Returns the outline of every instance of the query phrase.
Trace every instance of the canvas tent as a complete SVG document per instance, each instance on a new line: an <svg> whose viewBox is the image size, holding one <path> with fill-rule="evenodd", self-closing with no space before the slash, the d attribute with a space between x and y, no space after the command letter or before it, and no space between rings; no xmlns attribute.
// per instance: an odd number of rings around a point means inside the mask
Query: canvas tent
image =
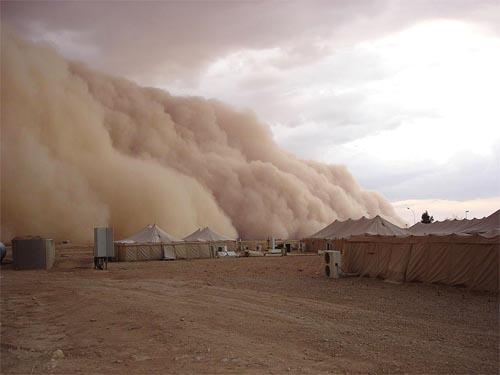
<svg viewBox="0 0 500 375"><path fill-rule="evenodd" d="M128 238L121 240L115 242L119 243L168 243L173 242L178 240L155 224L149 224L138 232Z"/></svg>
<svg viewBox="0 0 500 375"><path fill-rule="evenodd" d="M363 234L376 235L405 236L407 235L406 230L395 225L377 215L376 217L370 218L363 217L357 220L353 220L349 219L345 221L340 221L336 220L321 230L309 237L318 238L334 239L347 238L354 235L359 235Z"/></svg>
<svg viewBox="0 0 500 375"><path fill-rule="evenodd" d="M176 259L176 255L167 249L165 252L165 246L178 240L155 224L149 224L138 232L127 238L115 242L115 252L116 256L119 261L134 261L151 260L172 259Z"/></svg>
<svg viewBox="0 0 500 375"><path fill-rule="evenodd" d="M191 252L201 251L205 254L209 254L209 257L218 257L218 252L233 251L237 250L237 241L214 231L208 227L200 228L183 239L184 245L181 250L182 245L176 244L176 251L181 251L188 256Z"/></svg>
<svg viewBox="0 0 500 375"><path fill-rule="evenodd" d="M147 226L140 231L128 238L115 242L115 250L118 260L123 261L132 261L172 259L194 259L213 258L217 256L217 251L219 248L230 250L235 250L236 246L236 241L232 240L213 231L209 227L199 229L181 241L178 240L154 224Z"/></svg>
<svg viewBox="0 0 500 375"><path fill-rule="evenodd" d="M182 241L168 244L163 245L164 259L202 259L215 258L217 254L209 242L190 242Z"/></svg>
<svg viewBox="0 0 500 375"><path fill-rule="evenodd" d="M371 219L365 217L355 220L349 219L345 221L336 220L324 228L304 240L306 251L314 251L330 249L338 249L342 247L342 242L347 238L357 235L374 235L397 236L408 236L406 230L395 225L377 215Z"/></svg>
<svg viewBox="0 0 500 375"><path fill-rule="evenodd" d="M408 229L408 232L413 235L422 236L431 234L438 235L461 234L472 234L476 233L481 235L485 234L489 236L496 231L500 230L500 210L498 210L489 216L481 219L473 219L469 220L465 219L461 220L453 219L455 220L449 220L439 221L427 224L419 222Z"/></svg>
<svg viewBox="0 0 500 375"><path fill-rule="evenodd" d="M461 220L450 220L429 224L417 224L407 231L379 218L354 220L349 220L342 222L334 222L306 240L308 250L324 250L330 248L342 251L342 268L344 272L386 279L393 281L415 281L453 285L461 285L471 289L498 291L500 240L500 210L483 219Z"/></svg>
<svg viewBox="0 0 500 375"><path fill-rule="evenodd" d="M228 241L234 241L233 239L217 233L208 227L203 227L205 228L200 228L183 239L185 241L209 241L213 242Z"/></svg>
<svg viewBox="0 0 500 375"><path fill-rule="evenodd" d="M489 230L480 234L481 236L487 238L491 238L495 237L500 236L500 228L497 229Z"/></svg>
<svg viewBox="0 0 500 375"><path fill-rule="evenodd" d="M466 233L477 233L482 235L484 233L491 233L500 231L500 209L495 212L489 216L482 219L479 219L466 228Z"/></svg>
<svg viewBox="0 0 500 375"><path fill-rule="evenodd" d="M387 236L355 236L345 240L342 245L342 268L344 272L356 273L362 276L375 277L399 282L408 281L414 281L452 285L460 285L472 289L498 291L500 241L500 237L487 238L477 235L453 235L443 236L430 235L424 236L393 237Z"/></svg>
<svg viewBox="0 0 500 375"><path fill-rule="evenodd" d="M422 236L431 234L436 235L443 235L463 233L469 227L477 223L479 219L465 220L467 219L461 220L454 219L450 220L439 221L432 223L426 224L421 222L417 223L408 229L408 231L411 235Z"/></svg>

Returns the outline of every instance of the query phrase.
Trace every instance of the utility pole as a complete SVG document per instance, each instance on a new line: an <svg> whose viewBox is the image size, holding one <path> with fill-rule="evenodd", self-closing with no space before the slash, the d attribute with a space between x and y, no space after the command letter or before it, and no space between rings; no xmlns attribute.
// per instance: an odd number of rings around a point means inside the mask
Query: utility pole
<svg viewBox="0 0 500 375"><path fill-rule="evenodd" d="M414 210L409 207L405 207L412 212L414 221L414 225L416 223Z"/></svg>

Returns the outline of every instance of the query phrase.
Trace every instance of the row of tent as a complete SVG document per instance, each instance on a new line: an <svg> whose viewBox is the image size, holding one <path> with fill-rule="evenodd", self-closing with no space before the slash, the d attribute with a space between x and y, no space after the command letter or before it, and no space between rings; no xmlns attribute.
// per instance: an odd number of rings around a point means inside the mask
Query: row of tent
<svg viewBox="0 0 500 375"><path fill-rule="evenodd" d="M419 223L407 229L401 228L378 216L370 219L364 217L358 220L335 221L321 230L304 240L307 251L328 250L339 250L342 255L342 271L346 273L380 278L397 282L412 281L462 286L472 289L498 291L500 246L500 209L491 215L482 219L462 220L448 220L427 224Z"/></svg>
<svg viewBox="0 0 500 375"><path fill-rule="evenodd" d="M120 261L137 261L171 259L196 259L213 258L224 255L227 256L234 254L236 241L230 238L220 234L207 227L197 229L197 230L180 240L165 231L155 224L150 224L131 236L121 240L115 241L115 258Z"/></svg>
<svg viewBox="0 0 500 375"><path fill-rule="evenodd" d="M138 232L127 238L115 242L119 244L153 243L170 243L184 241L211 241L215 242L228 241L232 241L233 239L217 233L208 227L200 228L195 231L181 240L176 238L165 231L155 224L149 224Z"/></svg>
<svg viewBox="0 0 500 375"><path fill-rule="evenodd" d="M479 219L448 220L435 222L430 224L425 224L420 222L409 228L408 231L411 235L430 235L428 234L436 235L459 234L478 234L484 237L494 237L500 235L500 210L498 210L487 217Z"/></svg>
<svg viewBox="0 0 500 375"><path fill-rule="evenodd" d="M405 237L360 235L345 239L325 240L336 250L340 250L342 255L342 270L347 273L354 274L398 282L415 282L436 283L454 286L461 286L469 289L499 291L499 237L489 238L478 235L464 235L451 234L444 235L410 236Z"/></svg>
<svg viewBox="0 0 500 375"><path fill-rule="evenodd" d="M336 220L319 231L310 236L311 239L333 239L348 238L352 236L365 235L395 236L397 237L435 235L448 235L452 234L463 235L477 234L488 238L500 236L500 209L489 216L481 219L471 219L438 221L430 224L418 223L409 228L402 228L377 215L372 218L363 217L356 220L349 219L344 221ZM170 243L184 241L205 241L214 242L233 241L235 240L220 234L207 227L199 229L180 240L166 232L155 224L150 224L131 236L115 242L121 244L148 243Z"/></svg>
<svg viewBox="0 0 500 375"><path fill-rule="evenodd" d="M402 228L386 220L378 215L372 218L363 217L357 220L350 219L345 221L336 220L324 228L309 237L312 239L337 239L360 235L374 235L403 237L407 236L444 235L456 234L459 235L468 235L477 234L488 238L495 237L500 235L500 210L498 210L487 217L480 219L447 220L428 224L418 223L409 228Z"/></svg>

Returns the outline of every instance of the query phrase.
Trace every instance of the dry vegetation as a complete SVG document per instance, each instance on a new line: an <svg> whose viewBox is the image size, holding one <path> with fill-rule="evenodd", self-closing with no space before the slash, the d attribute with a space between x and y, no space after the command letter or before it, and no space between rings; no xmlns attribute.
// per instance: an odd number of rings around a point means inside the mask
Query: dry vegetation
<svg viewBox="0 0 500 375"><path fill-rule="evenodd" d="M1 373L97 373L327 373L331 372L412 373L498 373L498 295L469 292L463 289L432 285L410 284L397 285L366 278L330 280L323 276L321 258L317 256L304 256L110 264L108 271L94 271L81 251L59 259L52 271L15 271L4 265L1 274Z"/></svg>

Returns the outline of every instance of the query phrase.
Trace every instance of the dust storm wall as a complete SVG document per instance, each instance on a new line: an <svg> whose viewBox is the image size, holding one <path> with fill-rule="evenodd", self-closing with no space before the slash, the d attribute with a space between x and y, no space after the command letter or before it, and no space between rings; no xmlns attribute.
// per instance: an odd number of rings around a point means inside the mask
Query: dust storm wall
<svg viewBox="0 0 500 375"><path fill-rule="evenodd" d="M238 112L221 102L194 97L175 97L164 91L142 87L128 80L101 74L78 63L65 60L49 47L24 41L4 29L2 34L1 135L1 239L8 242L15 235L38 234L81 241L90 240L94 225L112 225L118 238L130 234L153 221L175 236L181 237L199 227L207 225L219 232L232 237L263 238L272 235L284 238L306 236L335 219L380 214L398 223L398 218L390 204L377 193L363 190L344 167L301 160L278 147L268 128L249 112Z"/></svg>

